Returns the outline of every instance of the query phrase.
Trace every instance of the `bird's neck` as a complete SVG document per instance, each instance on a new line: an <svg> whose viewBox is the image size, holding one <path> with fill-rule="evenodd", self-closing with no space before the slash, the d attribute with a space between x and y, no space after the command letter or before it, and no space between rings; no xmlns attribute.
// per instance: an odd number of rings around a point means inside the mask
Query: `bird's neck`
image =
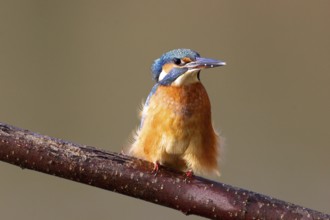
<svg viewBox="0 0 330 220"><path fill-rule="evenodd" d="M164 86L160 85L157 90L154 98L158 105L171 108L184 108L190 111L199 112L205 111L209 112L211 107L210 108L210 103L209 98L205 89L203 85L199 82L194 82L196 83L191 83L186 85L178 86Z"/></svg>

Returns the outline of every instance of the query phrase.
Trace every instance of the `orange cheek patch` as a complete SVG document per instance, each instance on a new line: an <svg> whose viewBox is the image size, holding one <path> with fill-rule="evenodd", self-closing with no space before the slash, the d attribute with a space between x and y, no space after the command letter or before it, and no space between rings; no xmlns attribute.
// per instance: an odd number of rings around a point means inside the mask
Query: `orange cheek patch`
<svg viewBox="0 0 330 220"><path fill-rule="evenodd" d="M169 73L171 69L176 65L172 63L168 63L164 65L163 64L162 70L166 72L167 73Z"/></svg>

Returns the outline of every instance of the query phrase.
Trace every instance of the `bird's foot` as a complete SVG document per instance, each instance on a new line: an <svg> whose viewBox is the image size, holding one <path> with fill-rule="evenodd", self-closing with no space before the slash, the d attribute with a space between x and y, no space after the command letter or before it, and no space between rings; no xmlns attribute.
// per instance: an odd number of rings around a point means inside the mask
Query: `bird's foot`
<svg viewBox="0 0 330 220"><path fill-rule="evenodd" d="M191 178L195 175L194 174L192 170L188 170L185 174L185 177L184 182L186 182L187 184L188 180L193 179Z"/></svg>
<svg viewBox="0 0 330 220"><path fill-rule="evenodd" d="M159 163L158 162L154 162L154 166L152 172L153 174L154 172L154 176L157 176L159 169Z"/></svg>
<svg viewBox="0 0 330 220"><path fill-rule="evenodd" d="M194 174L192 170L188 170L185 174L187 178L191 178L195 175Z"/></svg>

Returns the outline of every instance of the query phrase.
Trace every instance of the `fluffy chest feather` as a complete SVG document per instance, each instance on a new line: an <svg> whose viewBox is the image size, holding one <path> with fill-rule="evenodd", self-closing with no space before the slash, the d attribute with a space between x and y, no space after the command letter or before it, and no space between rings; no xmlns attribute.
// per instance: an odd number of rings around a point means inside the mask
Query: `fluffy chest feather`
<svg viewBox="0 0 330 220"><path fill-rule="evenodd" d="M183 154L189 145L199 145L202 143L193 143L202 141L200 137L209 129L213 129L211 123L211 117L210 102L205 89L201 83L194 83L189 85L179 86L160 86L152 97L151 97L149 105L144 110L145 121L142 130L148 130L147 133L152 137L154 141L153 145L157 145L162 150L169 154Z"/></svg>
<svg viewBox="0 0 330 220"><path fill-rule="evenodd" d="M165 111L168 116L172 118L189 120L196 117L204 116L204 117L210 114L210 102L207 94L205 89L201 83L194 83L189 85L179 86L159 86L150 103L148 107L148 114L157 116L158 111Z"/></svg>

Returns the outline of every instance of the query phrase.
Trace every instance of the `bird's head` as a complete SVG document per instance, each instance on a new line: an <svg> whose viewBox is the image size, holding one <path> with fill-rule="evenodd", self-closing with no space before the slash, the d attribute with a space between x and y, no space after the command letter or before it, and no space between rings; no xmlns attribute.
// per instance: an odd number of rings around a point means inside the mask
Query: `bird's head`
<svg viewBox="0 0 330 220"><path fill-rule="evenodd" d="M175 49L164 54L159 58L155 60L152 66L152 70L153 78L158 84L166 86L172 85L177 86L185 85L199 81L199 74L202 69L211 68L225 65L226 63L222 61L207 58L203 58L196 52L192 50L188 49Z"/></svg>

